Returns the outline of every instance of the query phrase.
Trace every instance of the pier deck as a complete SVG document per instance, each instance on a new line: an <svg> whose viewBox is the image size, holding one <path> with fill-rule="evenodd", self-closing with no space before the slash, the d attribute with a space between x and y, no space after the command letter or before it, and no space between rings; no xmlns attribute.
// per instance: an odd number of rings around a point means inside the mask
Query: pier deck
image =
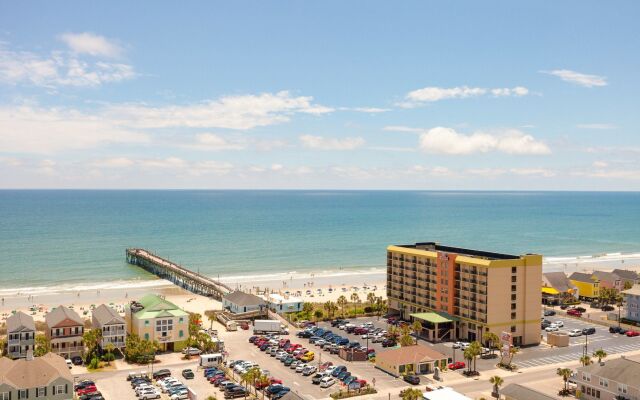
<svg viewBox="0 0 640 400"><path fill-rule="evenodd" d="M175 263L158 256L147 250L138 248L130 248L126 250L127 263L138 266L162 278L170 281L194 293L208 296L221 300L223 296L232 291L230 287L218 281L188 269Z"/></svg>

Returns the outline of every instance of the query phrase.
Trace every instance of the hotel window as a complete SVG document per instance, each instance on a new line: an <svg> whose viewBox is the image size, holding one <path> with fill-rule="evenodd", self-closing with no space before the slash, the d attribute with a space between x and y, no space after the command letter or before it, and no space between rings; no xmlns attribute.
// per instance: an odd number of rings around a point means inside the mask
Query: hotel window
<svg viewBox="0 0 640 400"><path fill-rule="evenodd" d="M518 272L517 271L517 266L516 268L515 266L511 268L511 272L514 273Z"/></svg>
<svg viewBox="0 0 640 400"><path fill-rule="evenodd" d="M627 393L628 389L627 385L623 384L618 384L618 392L625 394Z"/></svg>
<svg viewBox="0 0 640 400"><path fill-rule="evenodd" d="M145 333L144 335L144 339L147 340L149 340L149 333Z"/></svg>
<svg viewBox="0 0 640 400"><path fill-rule="evenodd" d="M511 296L511 300L514 301L517 299L516 294L512 294Z"/></svg>
<svg viewBox="0 0 640 400"><path fill-rule="evenodd" d="M184 322L184 318L182 317L179 318L179 323L183 323Z"/></svg>
<svg viewBox="0 0 640 400"><path fill-rule="evenodd" d="M512 276L511 281L513 283L515 283L517 280L517 276Z"/></svg>
<svg viewBox="0 0 640 400"><path fill-rule="evenodd" d="M513 312L511 314L511 319L516 319L516 314L517 313Z"/></svg>
<svg viewBox="0 0 640 400"><path fill-rule="evenodd" d="M516 287L516 285L512 285L511 287L511 291L513 292L517 290Z"/></svg>
<svg viewBox="0 0 640 400"><path fill-rule="evenodd" d="M516 332L516 326L511 326L511 330L512 334L514 332Z"/></svg>
<svg viewBox="0 0 640 400"><path fill-rule="evenodd" d="M183 330L180 330L179 333L179 337L183 337L184 335Z"/></svg>
<svg viewBox="0 0 640 400"><path fill-rule="evenodd" d="M18 390L18 399L27 399L28 397L28 389L22 389Z"/></svg>
<svg viewBox="0 0 640 400"><path fill-rule="evenodd" d="M516 304L514 303L511 304L511 309L514 310L516 309Z"/></svg>

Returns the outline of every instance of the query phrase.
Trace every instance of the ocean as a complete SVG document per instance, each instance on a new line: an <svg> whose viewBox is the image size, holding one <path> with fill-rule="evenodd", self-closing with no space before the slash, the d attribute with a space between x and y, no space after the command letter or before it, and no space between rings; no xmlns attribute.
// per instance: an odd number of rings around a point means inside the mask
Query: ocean
<svg viewBox="0 0 640 400"><path fill-rule="evenodd" d="M146 190L142 191L38 190L1 190L0 198L0 290L43 292L64 287L93 288L151 284L153 277L136 267L125 264L126 247L142 247L213 277L249 279L313 273L318 276L334 273L380 271L384 267L387 245L431 241L457 246L516 254L540 253L545 256L545 268L583 262L618 262L623 258L640 261L640 193L610 192L471 192L449 191L302 191Z"/></svg>

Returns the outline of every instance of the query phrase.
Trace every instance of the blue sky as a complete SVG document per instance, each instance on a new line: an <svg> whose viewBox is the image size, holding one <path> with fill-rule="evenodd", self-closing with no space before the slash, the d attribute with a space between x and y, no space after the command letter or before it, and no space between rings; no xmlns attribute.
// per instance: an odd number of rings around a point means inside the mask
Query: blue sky
<svg viewBox="0 0 640 400"><path fill-rule="evenodd" d="M640 54L637 1L622 1L611 4L593 1L536 2L400 2L345 1L326 2L108 2L102 3L0 2L0 170L0 188L292 188L640 190L640 138L637 133Z"/></svg>

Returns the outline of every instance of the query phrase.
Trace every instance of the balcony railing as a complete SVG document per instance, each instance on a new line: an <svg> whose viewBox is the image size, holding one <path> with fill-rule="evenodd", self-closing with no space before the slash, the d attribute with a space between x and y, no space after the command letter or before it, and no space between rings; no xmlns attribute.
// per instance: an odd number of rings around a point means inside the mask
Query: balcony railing
<svg viewBox="0 0 640 400"><path fill-rule="evenodd" d="M55 353L63 353L76 352L80 352L84 351L84 346L73 346L57 347L52 346L51 351Z"/></svg>

